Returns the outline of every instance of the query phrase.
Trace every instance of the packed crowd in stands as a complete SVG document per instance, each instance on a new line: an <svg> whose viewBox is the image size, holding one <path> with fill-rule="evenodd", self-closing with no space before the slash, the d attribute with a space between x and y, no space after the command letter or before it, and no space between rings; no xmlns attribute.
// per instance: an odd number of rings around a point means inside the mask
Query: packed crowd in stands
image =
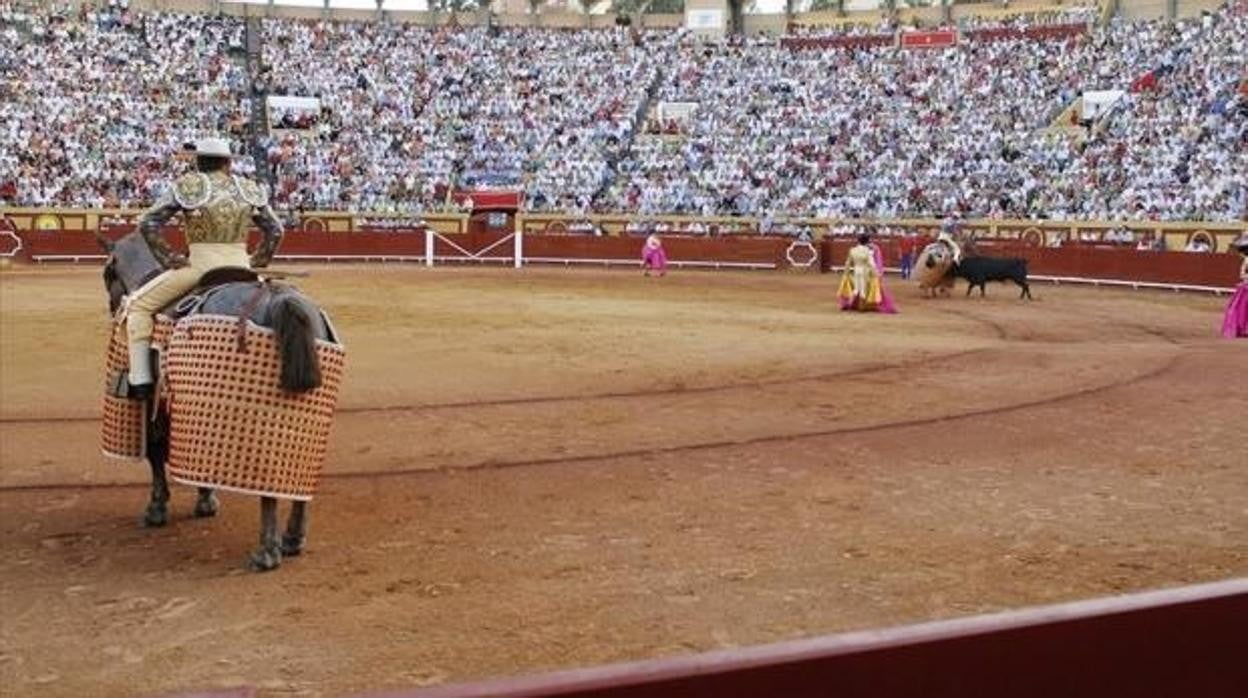
<svg viewBox="0 0 1248 698"><path fill-rule="evenodd" d="M970 14L959 12L951 16L957 29L966 30L989 27L1021 27L1096 22L1099 18L1101 10L1096 0L1085 0L1050 8L1028 11L991 14ZM898 15L884 10L875 21L868 21L851 16L821 23L790 22L787 27L788 35L804 37L837 36L876 36L919 27L918 19L914 18L909 22L903 22Z"/></svg>
<svg viewBox="0 0 1248 698"><path fill-rule="evenodd" d="M1235 16L1206 29L1194 21L1180 25L1118 23L1077 44L1012 41L966 44L949 51L900 51L896 49L791 52L776 46L681 47L659 92L660 99L700 103L687 141L648 139L635 143L609 193L608 208L646 212L729 213L760 216L798 211L822 217L933 215L953 211L972 216L1070 218L1240 218L1246 203L1243 97L1234 93L1245 68L1245 18ZM1153 90L1130 96L1104 129L1084 144L1042 128L1082 91L1122 88L1157 66L1173 66ZM1175 172L1184 159L1190 160L1188 176ZM1151 114L1168 117L1154 124Z"/></svg>
<svg viewBox="0 0 1248 698"><path fill-rule="evenodd" d="M792 51L767 38L700 44L684 32L459 28L275 19L263 20L261 69L249 78L239 56L244 29L236 20L134 13L118 8L78 12L24 10L0 1L0 98L0 202L24 205L142 205L176 169L168 155L187 139L213 132L229 132L241 151L248 138L249 101L271 94L321 98L322 112L309 130L258 135L279 207L416 213L452 205L449 192L478 172L514 180L530 210L607 211L786 217L941 216L1077 219L1244 219L1248 210L1248 15L1236 5L1211 17L1173 23L1114 21L1074 41L963 41L949 50L872 49ZM1047 128L1083 91L1124 90L1108 113L1078 130ZM695 114L673 136L644 134L658 101L696 102Z"/></svg>
<svg viewBox="0 0 1248 698"><path fill-rule="evenodd" d="M270 94L321 98L322 113L313 134L274 134L261 143L275 179L274 196L279 205L302 208L373 210L390 201L397 207L442 196L454 173L449 142L434 139L436 131L430 120L419 118L429 94L423 71L438 59L425 56L432 32L382 23L311 23L295 21L264 20L264 69L255 82L257 98ZM447 64L459 57L450 49Z"/></svg>
<svg viewBox="0 0 1248 698"><path fill-rule="evenodd" d="M1248 16L1242 15L1206 29L1192 22L1177 31L1181 38L1156 66L1137 81L1137 89L1127 93L1104 124L1104 132L1091 140L1070 172L1076 183L1083 182L1083 190L1100 196L1099 208L1119 218L1244 219L1248 213L1248 36Z"/></svg>
<svg viewBox="0 0 1248 698"><path fill-rule="evenodd" d="M960 15L956 22L959 29L966 30L998 26L1015 27L1037 26L1095 22L1100 19L1101 9L1095 0L1087 0L1079 3L1071 3L1050 9L1013 13L1005 16L983 15Z"/></svg>
<svg viewBox="0 0 1248 698"><path fill-rule="evenodd" d="M530 206L537 209L585 209L612 174L610 163L632 138L664 50L660 45L672 35L646 34L635 38L623 31L563 31L517 30L494 34L483 28L451 30L376 23L358 24L269 20L264 25L265 66L261 89L283 94L320 97L329 116L311 142L293 137L265 144L278 179L279 199L305 207L406 211L438 206L449 187L465 172L513 173L524 183Z"/></svg>
<svg viewBox="0 0 1248 698"><path fill-rule="evenodd" d="M835 22L819 24L809 24L798 22L792 22L787 25L787 34L791 36L808 37L835 36L873 36L891 34L898 30L898 23L892 15L885 13L875 22L856 20L843 20Z"/></svg>
<svg viewBox="0 0 1248 698"><path fill-rule="evenodd" d="M230 54L242 47L243 25L237 21L204 16L133 13L117 1L73 9L58 4L0 3L0 202L34 206L71 205L95 207L142 206L151 201L160 187L179 171L179 162L170 158L186 142L207 133L229 134L240 151L248 138L247 128L250 111L247 71ZM236 169L247 172L251 160L242 159Z"/></svg>

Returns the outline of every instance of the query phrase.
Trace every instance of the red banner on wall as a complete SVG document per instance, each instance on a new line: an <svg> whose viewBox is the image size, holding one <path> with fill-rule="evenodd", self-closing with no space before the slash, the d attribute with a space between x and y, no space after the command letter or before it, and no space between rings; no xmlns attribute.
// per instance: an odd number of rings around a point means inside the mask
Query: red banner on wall
<svg viewBox="0 0 1248 698"><path fill-rule="evenodd" d="M900 45L904 48L944 48L956 46L958 38L958 31L951 29L943 29L939 30L902 32L900 36Z"/></svg>
<svg viewBox="0 0 1248 698"><path fill-rule="evenodd" d="M470 208L474 211L514 211L519 209L522 201L522 191L506 191L460 190L452 193L452 198L458 205ZM471 199L471 207L467 204Z"/></svg>

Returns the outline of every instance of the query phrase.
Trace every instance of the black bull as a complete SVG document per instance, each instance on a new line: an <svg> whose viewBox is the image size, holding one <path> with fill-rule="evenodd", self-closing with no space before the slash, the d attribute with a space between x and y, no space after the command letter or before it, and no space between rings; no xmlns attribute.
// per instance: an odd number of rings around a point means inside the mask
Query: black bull
<svg viewBox="0 0 1248 698"><path fill-rule="evenodd" d="M952 276L964 278L968 281L967 296L977 285L981 291L981 296L985 296L985 284L989 281L1014 281L1021 289L1020 298L1032 299L1028 282L1027 260L1019 258L967 257L953 265L949 272Z"/></svg>

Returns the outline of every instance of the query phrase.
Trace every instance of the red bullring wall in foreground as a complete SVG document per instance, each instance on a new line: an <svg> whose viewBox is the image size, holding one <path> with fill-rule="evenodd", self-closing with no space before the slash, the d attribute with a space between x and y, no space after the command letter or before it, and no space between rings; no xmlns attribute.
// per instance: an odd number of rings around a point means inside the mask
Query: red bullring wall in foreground
<svg viewBox="0 0 1248 698"><path fill-rule="evenodd" d="M1075 244L1059 248L1030 247L1014 243L985 246L983 252L999 256L1020 256L1029 260L1029 272L1034 276L1127 283L1162 284L1231 289L1238 282L1238 255L1171 252L1141 252L1130 249ZM421 261L426 253L424 229L402 229L385 232L290 231L285 238L278 258L332 261ZM677 266L772 269L791 268L788 251L792 242L789 238L739 235L713 238L670 236L664 238L670 260ZM642 238L621 236L550 235L529 233L524 236L523 250L526 263L630 265L638 263ZM92 234L84 231L26 230L13 233L22 243L15 259L25 262L102 260L102 253ZM851 242L845 239L826 239L814 245L819 257L815 266L825 271L843 262ZM478 251L506 237L498 232L447 233L443 236L468 252ZM883 238L887 265L896 266L899 260L894 240ZM450 244L438 240L436 252L440 257L460 255ZM490 255L508 257L513 253L510 241L496 247ZM129 226L113 226L105 234L116 239L133 228ZM8 236L0 240L0 255L9 252L16 244ZM800 264L810 258L808 249L794 249L793 259ZM171 229L171 240L182 245L180 232Z"/></svg>
<svg viewBox="0 0 1248 698"><path fill-rule="evenodd" d="M973 696L1024 698L1128 696L1239 697L1248 683L1248 663L1244 657L1244 628L1248 626L1248 577L1219 582L891 628L867 630L773 644L470 683L368 694L359 698L501 698L545 696L611 698L879 698L965 698ZM229 691L178 694L167 698L251 698L255 691L243 688Z"/></svg>
<svg viewBox="0 0 1248 698"><path fill-rule="evenodd" d="M1207 698L1241 696L1248 681L1244 628L1248 628L1248 577L1221 582L886 629L862 631L695 655L570 670L543 675L368 695L367 698L444 698L542 696L617 698L754 698L758 697L809 698L832 696L839 698L965 698L971 696L1008 696L1012 698L1131 696L1186 696Z"/></svg>

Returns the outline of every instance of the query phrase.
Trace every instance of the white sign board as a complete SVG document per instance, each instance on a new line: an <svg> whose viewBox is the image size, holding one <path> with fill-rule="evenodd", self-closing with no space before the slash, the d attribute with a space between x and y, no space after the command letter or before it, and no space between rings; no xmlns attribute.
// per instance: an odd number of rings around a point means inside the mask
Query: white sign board
<svg viewBox="0 0 1248 698"><path fill-rule="evenodd" d="M1102 91L1085 91L1082 96L1082 119L1096 120L1105 115L1124 94L1124 90L1104 90Z"/></svg>
<svg viewBox="0 0 1248 698"><path fill-rule="evenodd" d="M688 9L686 13L686 28L696 32L723 32L725 28L725 12L720 9Z"/></svg>
<svg viewBox="0 0 1248 698"><path fill-rule="evenodd" d="M684 122L688 121L698 106L698 102L663 101L658 104L658 114L659 118L666 121L669 120Z"/></svg>

